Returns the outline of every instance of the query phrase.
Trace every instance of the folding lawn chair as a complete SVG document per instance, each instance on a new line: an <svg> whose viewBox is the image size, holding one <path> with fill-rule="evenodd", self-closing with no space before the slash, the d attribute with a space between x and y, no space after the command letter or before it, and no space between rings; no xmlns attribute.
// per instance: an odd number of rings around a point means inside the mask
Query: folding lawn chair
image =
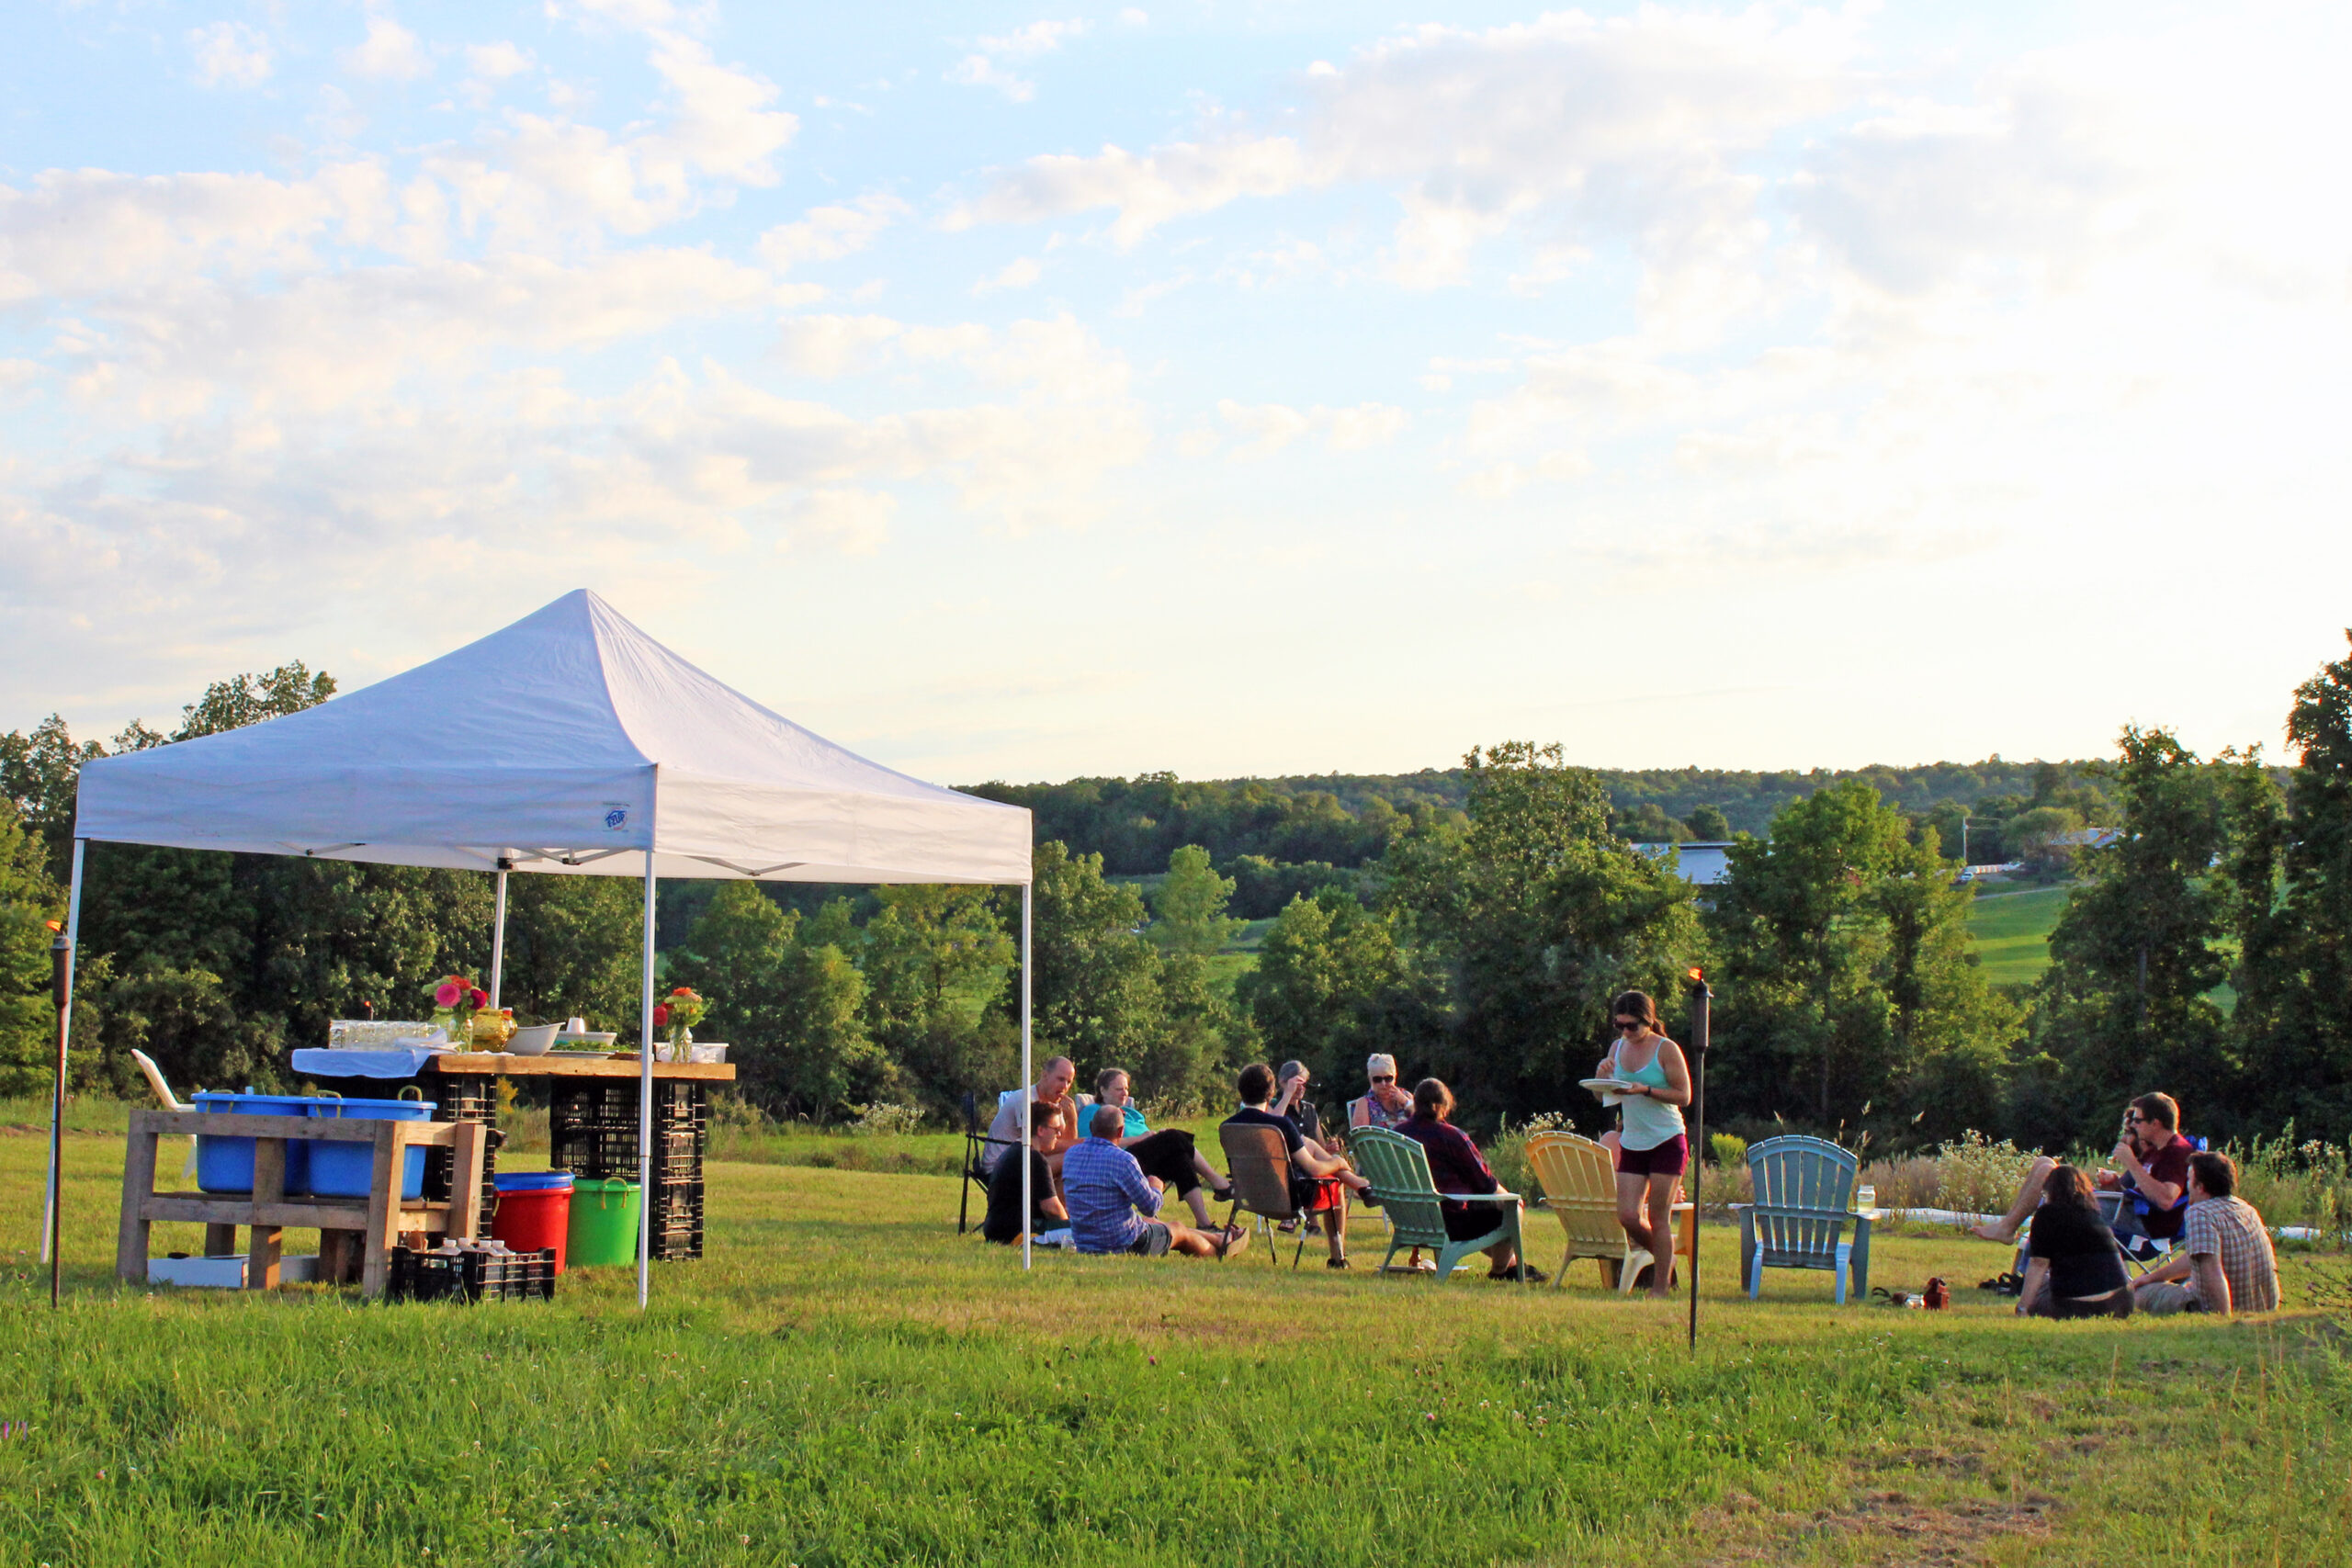
<svg viewBox="0 0 2352 1568"><path fill-rule="evenodd" d="M991 1150L1018 1148L1017 1143L989 1136L978 1121L976 1094L967 1090L961 1100L967 1123L966 1135L967 1143L963 1166L964 1181L959 1188L958 1235L965 1235L968 1228L968 1204L973 1186L979 1188L985 1204L992 1165Z"/></svg>
<svg viewBox="0 0 2352 1568"><path fill-rule="evenodd" d="M1309 1211L1299 1204L1293 1184L1294 1166L1281 1131L1273 1127L1226 1124L1218 1129L1233 1197L1227 1218L1228 1227L1236 1212L1252 1213L1260 1229L1267 1231L1269 1261L1279 1263L1271 1226L1306 1219ZM1303 1255L1306 1226L1301 1222L1293 1262L1295 1270ZM1315 1182L1318 1191L1340 1186L1333 1178L1299 1179Z"/></svg>

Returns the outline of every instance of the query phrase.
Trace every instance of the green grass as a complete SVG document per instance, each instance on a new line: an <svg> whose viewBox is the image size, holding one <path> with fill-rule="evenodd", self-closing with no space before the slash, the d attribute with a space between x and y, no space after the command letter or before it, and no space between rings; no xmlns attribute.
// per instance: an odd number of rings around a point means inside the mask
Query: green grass
<svg viewBox="0 0 2352 1568"><path fill-rule="evenodd" d="M2072 886L2061 886L1978 896L1970 907L1967 919L1986 980L1994 985L2028 984L2039 978L2051 964L2048 939L2066 907Z"/></svg>
<svg viewBox="0 0 2352 1568"><path fill-rule="evenodd" d="M710 1167L709 1258L656 1269L653 1312L636 1313L627 1269L568 1274L554 1303L464 1308L370 1305L313 1288L261 1296L118 1287L109 1264L121 1145L102 1114L78 1115L68 1152L66 1307L53 1314L29 1245L0 1258L1 1420L29 1424L0 1442L0 1534L11 1562L85 1563L998 1563L1786 1562L2343 1561L2352 1553L2352 1380L2317 1322L2024 1325L1971 1289L1946 1315L1829 1305L1826 1276L1772 1273L1758 1304L1732 1290L1734 1232L1709 1227L1701 1352L1685 1355L1680 1310L1606 1297L1584 1270L1565 1292L1270 1268L1257 1253L1227 1264L1043 1257L1026 1278L1006 1253L952 1235L952 1179L728 1160ZM1878 1245L1880 1282L1917 1288L1930 1271L1971 1284L2004 1261L1992 1245L1919 1232ZM0 1135L0 1208L31 1243L44 1142ZM1557 1246L1534 1213L1539 1260Z"/></svg>

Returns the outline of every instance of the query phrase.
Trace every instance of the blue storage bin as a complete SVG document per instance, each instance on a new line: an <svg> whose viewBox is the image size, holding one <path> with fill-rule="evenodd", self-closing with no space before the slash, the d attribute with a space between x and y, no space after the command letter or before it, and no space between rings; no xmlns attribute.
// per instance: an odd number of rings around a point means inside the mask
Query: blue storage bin
<svg viewBox="0 0 2352 1568"><path fill-rule="evenodd" d="M310 1191L320 1197L368 1197L374 1151L371 1144L320 1141L311 1145ZM320 1098L305 1101L313 1119L428 1121L436 1108L435 1101ZM413 1146L404 1151L401 1196L411 1201L421 1197L427 1149Z"/></svg>
<svg viewBox="0 0 2352 1568"><path fill-rule="evenodd" d="M243 1194L253 1192L254 1140L250 1137L198 1134L198 1186L209 1193ZM313 1101L305 1097L256 1094L249 1089L242 1093L226 1091L198 1092L191 1098L199 1112L305 1117ZM284 1193L300 1196L311 1191L310 1143L291 1139L286 1145Z"/></svg>
<svg viewBox="0 0 2352 1568"><path fill-rule="evenodd" d="M572 1187L574 1173L562 1171L516 1171L494 1173L493 1178L494 1190L501 1193L548 1190L568 1190Z"/></svg>

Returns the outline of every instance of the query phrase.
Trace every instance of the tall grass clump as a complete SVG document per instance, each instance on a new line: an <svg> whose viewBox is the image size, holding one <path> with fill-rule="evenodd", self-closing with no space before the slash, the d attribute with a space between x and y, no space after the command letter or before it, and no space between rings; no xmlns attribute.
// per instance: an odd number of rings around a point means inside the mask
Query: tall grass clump
<svg viewBox="0 0 2352 1568"><path fill-rule="evenodd" d="M2352 1224L2352 1150L2314 1139L2297 1144L2291 1121L2278 1137L2267 1140L2257 1136L2243 1145L2233 1144L2226 1149L2238 1168L2237 1195L2254 1206L2270 1226L2309 1226L2339 1247L2345 1245L2346 1227Z"/></svg>
<svg viewBox="0 0 2352 1568"><path fill-rule="evenodd" d="M1542 1194L1542 1189L1527 1158L1527 1141L1536 1134L1553 1130L1575 1132L1574 1125L1564 1112L1542 1112L1515 1126L1506 1121L1485 1150L1489 1164L1504 1189L1532 1199Z"/></svg>
<svg viewBox="0 0 2352 1568"><path fill-rule="evenodd" d="M1934 1156L1939 1177L1936 1202L1918 1206L1933 1206L1967 1213L2003 1213L2008 1207L2035 1156L2031 1152L2019 1150L2007 1139L1996 1143L1973 1129L1964 1131L1959 1139L1938 1145Z"/></svg>

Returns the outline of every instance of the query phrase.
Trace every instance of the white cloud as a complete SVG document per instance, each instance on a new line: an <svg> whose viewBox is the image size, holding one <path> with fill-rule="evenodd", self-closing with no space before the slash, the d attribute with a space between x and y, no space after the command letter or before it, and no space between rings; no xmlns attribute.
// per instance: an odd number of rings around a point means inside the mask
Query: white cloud
<svg viewBox="0 0 2352 1568"><path fill-rule="evenodd" d="M198 82L208 86L255 87L269 78L274 67L273 54L266 35L247 24L221 21L191 30L187 36L196 66Z"/></svg>
<svg viewBox="0 0 2352 1568"><path fill-rule="evenodd" d="M532 56L511 41L500 40L490 44L470 46L465 50L469 74L490 81L501 81L526 73L533 67Z"/></svg>
<svg viewBox="0 0 2352 1568"><path fill-rule="evenodd" d="M903 329L899 322L882 316L809 315L788 318L784 323L775 353L781 361L800 373L829 379L869 367L877 361L880 346L899 336Z"/></svg>
<svg viewBox="0 0 2352 1568"><path fill-rule="evenodd" d="M433 73L432 61L415 33L402 26L388 12L372 9L366 19L366 33L362 43L344 51L339 57L345 70L364 77L398 81L417 80Z"/></svg>
<svg viewBox="0 0 2352 1568"><path fill-rule="evenodd" d="M865 249L882 230L911 214L911 208L893 196L875 192L850 203L829 205L810 209L797 221L771 228L760 237L759 248L763 260L781 272L805 263L837 259Z"/></svg>
<svg viewBox="0 0 2352 1568"><path fill-rule="evenodd" d="M1231 455L1238 460L1270 457L1302 436L1319 431L1330 450L1337 452L1363 450L1389 443L1409 424L1409 416L1401 409L1374 402L1337 409L1318 405L1302 412L1281 404L1246 405L1232 400L1223 400L1216 405L1218 416L1245 441Z"/></svg>
<svg viewBox="0 0 2352 1568"><path fill-rule="evenodd" d="M1043 271L1042 264L1034 257L1021 257L1010 262L997 273L973 285L972 293L977 296L999 290L1027 288L1041 280Z"/></svg>
<svg viewBox="0 0 2352 1568"><path fill-rule="evenodd" d="M1058 50L1065 40L1085 34L1091 27L1084 19L1039 20L1006 35L980 39L978 51L961 59L944 73L946 81L992 88L1016 103L1034 99L1035 85L1005 67L1005 61L1029 59Z"/></svg>

